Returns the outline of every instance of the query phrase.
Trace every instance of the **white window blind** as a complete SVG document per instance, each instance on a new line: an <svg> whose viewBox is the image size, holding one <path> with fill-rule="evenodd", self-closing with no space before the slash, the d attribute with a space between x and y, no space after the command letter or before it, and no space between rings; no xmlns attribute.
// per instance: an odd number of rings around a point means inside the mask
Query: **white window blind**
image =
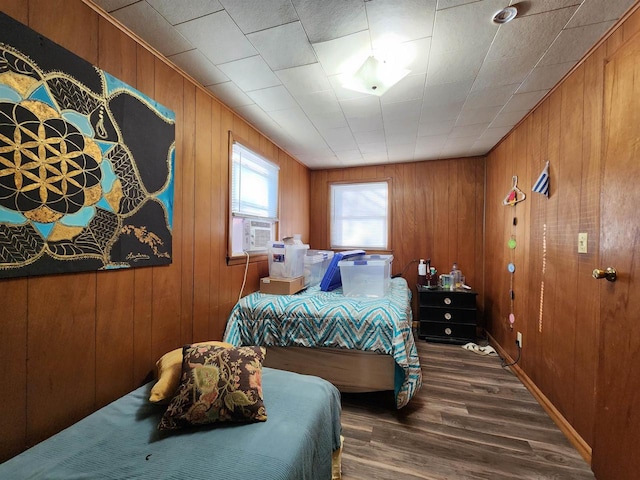
<svg viewBox="0 0 640 480"><path fill-rule="evenodd" d="M238 143L233 141L232 150L231 207L233 216L248 217L256 217L277 220L278 212L278 179L279 167Z"/></svg>
<svg viewBox="0 0 640 480"><path fill-rule="evenodd" d="M330 188L331 220L330 228L331 248L363 248L388 250L389 210L389 183L385 182L372 182L332 184Z"/></svg>

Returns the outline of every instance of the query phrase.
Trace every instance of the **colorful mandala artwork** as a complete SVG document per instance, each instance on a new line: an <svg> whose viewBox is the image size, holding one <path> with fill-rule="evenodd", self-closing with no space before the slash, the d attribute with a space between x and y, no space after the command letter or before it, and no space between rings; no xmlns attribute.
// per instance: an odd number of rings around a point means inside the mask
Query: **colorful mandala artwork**
<svg viewBox="0 0 640 480"><path fill-rule="evenodd" d="M169 264L172 252L173 177L175 156L175 116L173 112L131 87L0 12L0 278Z"/></svg>

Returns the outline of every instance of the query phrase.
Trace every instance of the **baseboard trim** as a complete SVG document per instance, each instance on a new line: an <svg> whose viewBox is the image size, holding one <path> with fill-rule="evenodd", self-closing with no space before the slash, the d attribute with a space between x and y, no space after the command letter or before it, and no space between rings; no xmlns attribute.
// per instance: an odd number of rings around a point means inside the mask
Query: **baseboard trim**
<svg viewBox="0 0 640 480"><path fill-rule="evenodd" d="M553 404L540 390L537 386L517 364L509 367L548 414L575 448L590 466L592 462L592 449L587 443L556 408ZM501 357L507 360L507 364L514 362L511 357L491 335L487 333L490 344L498 351Z"/></svg>

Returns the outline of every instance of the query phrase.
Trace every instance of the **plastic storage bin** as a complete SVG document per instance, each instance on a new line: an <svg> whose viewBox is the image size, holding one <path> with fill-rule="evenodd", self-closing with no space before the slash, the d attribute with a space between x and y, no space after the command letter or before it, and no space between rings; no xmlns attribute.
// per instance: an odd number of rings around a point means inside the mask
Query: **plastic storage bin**
<svg viewBox="0 0 640 480"><path fill-rule="evenodd" d="M309 249L306 253L304 260L304 266L305 286L319 285L334 255L333 251Z"/></svg>
<svg viewBox="0 0 640 480"><path fill-rule="evenodd" d="M380 297L385 296L388 292L391 279L391 268L393 259L393 255L363 255L347 260L342 260L338 263L342 280L343 295L353 297Z"/></svg>
<svg viewBox="0 0 640 480"><path fill-rule="evenodd" d="M269 247L268 251L269 277L274 278L292 278L304 276L304 259L309 246L305 244L287 244L280 242L273 242Z"/></svg>

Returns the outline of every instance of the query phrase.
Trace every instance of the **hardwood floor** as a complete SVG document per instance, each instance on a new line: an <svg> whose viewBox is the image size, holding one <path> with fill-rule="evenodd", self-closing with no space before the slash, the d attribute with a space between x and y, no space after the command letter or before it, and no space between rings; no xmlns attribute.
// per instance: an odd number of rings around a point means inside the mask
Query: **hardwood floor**
<svg viewBox="0 0 640 480"><path fill-rule="evenodd" d="M343 480L404 480L423 479L434 480L501 479L536 480L595 479L590 468L532 396L508 368L502 368L500 357L479 355L456 346L429 343L419 340L418 347L423 373L423 388L404 409L395 410L392 392L365 394L342 394L342 426L345 439L342 460Z"/></svg>

